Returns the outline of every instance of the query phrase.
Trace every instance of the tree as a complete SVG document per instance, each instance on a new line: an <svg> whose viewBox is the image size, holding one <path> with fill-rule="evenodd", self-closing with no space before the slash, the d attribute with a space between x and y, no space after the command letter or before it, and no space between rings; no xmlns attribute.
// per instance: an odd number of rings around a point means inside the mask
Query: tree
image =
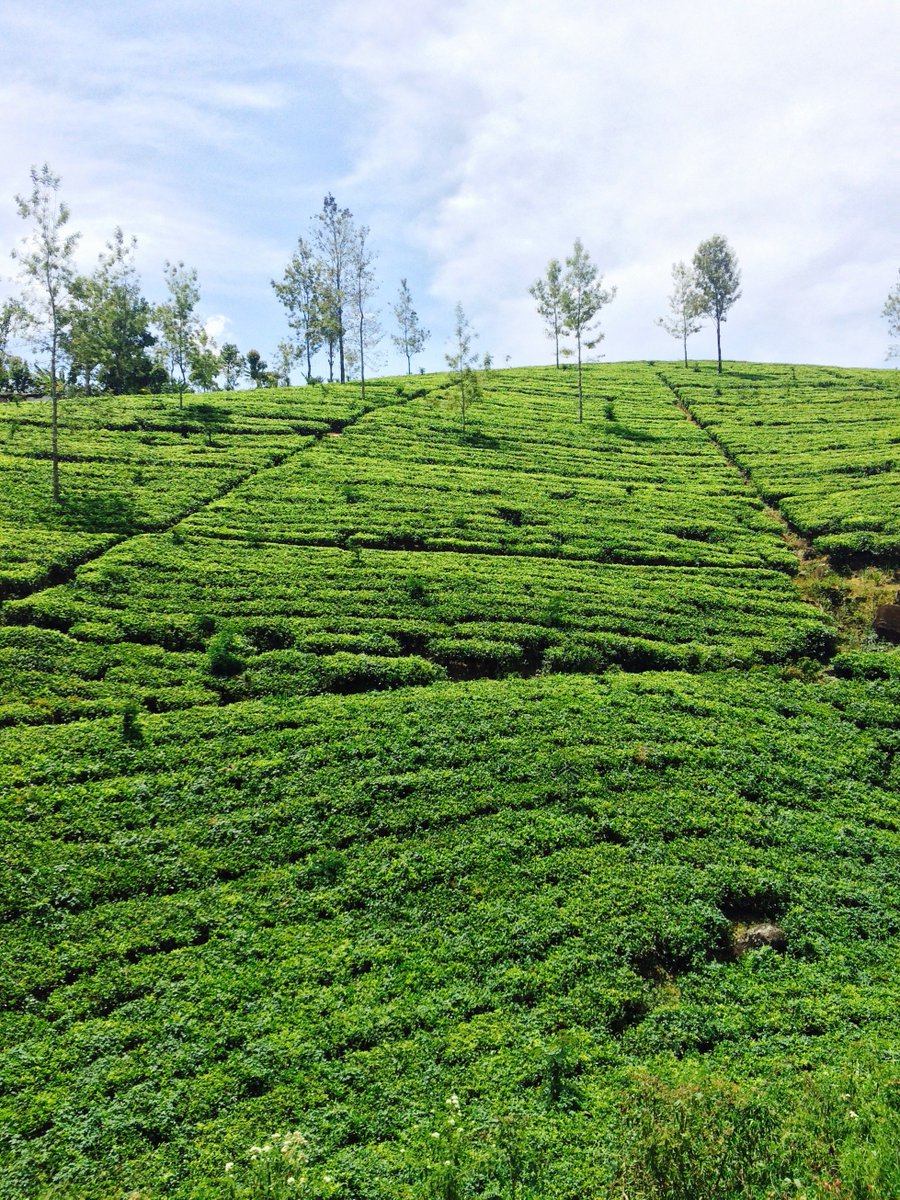
<svg viewBox="0 0 900 1200"><path fill-rule="evenodd" d="M257 389L268 386L269 377L268 364L261 356L260 351L251 348L246 355L246 372L248 377Z"/></svg>
<svg viewBox="0 0 900 1200"><path fill-rule="evenodd" d="M346 382L346 369L344 347L345 328L344 321L344 309L347 299L347 272L356 236L351 212L347 208L339 209L333 195L329 193L324 199L322 212L315 217L318 223L313 239L321 255L323 279L320 291L323 329L332 351L329 356L330 380L333 379L333 358L335 346L338 353L340 383Z"/></svg>
<svg viewBox="0 0 900 1200"><path fill-rule="evenodd" d="M275 386L291 387L291 369L298 360L298 354L297 347L289 341L281 340L276 348L276 367L273 373Z"/></svg>
<svg viewBox="0 0 900 1200"><path fill-rule="evenodd" d="M17 300L8 300L0 304L0 387L12 391L25 390L15 385L22 383L21 366L26 366L18 356L9 354L8 347L10 340L24 325L27 320L27 315L22 305ZM13 375L18 375L15 384Z"/></svg>
<svg viewBox="0 0 900 1200"><path fill-rule="evenodd" d="M548 264L544 277L536 281L528 291L537 301L538 314L546 321L545 333L555 342L555 357L556 367L560 368L560 337L564 329L562 301L562 267L558 259L553 258Z"/></svg>
<svg viewBox="0 0 900 1200"><path fill-rule="evenodd" d="M134 264L135 238L127 242L121 229L117 227L100 258L98 268L89 276L79 276L72 283L71 324L64 340L71 362L71 377L83 376L85 394L91 394L93 372L97 371L96 386L113 394L134 393L153 384L154 369L147 350L157 341L149 329L152 311L148 301L141 295L140 284Z"/></svg>
<svg viewBox="0 0 900 1200"><path fill-rule="evenodd" d="M220 368L224 376L226 391L234 390L238 379L244 374L246 367L246 360L234 343L225 343L221 348L219 355Z"/></svg>
<svg viewBox="0 0 900 1200"><path fill-rule="evenodd" d="M402 278L397 300L393 307L393 312L398 326L399 334L390 336L392 341L399 351L405 355L409 374L411 374L411 356L421 353L430 335L430 331L423 329L419 324L419 318L413 306L407 280Z"/></svg>
<svg viewBox="0 0 900 1200"><path fill-rule="evenodd" d="M582 348L593 349L604 338L596 322L601 308L612 301L616 293L616 288L602 289L602 277L579 239L575 240L572 255L565 260L566 270L562 280L561 305L564 331L575 337L578 375L578 423L583 422L582 361Z"/></svg>
<svg viewBox="0 0 900 1200"><path fill-rule="evenodd" d="M215 341L204 328L200 327L188 350L189 377L192 384L204 393L216 389L216 380L221 368L221 360Z"/></svg>
<svg viewBox="0 0 900 1200"><path fill-rule="evenodd" d="M58 198L60 180L45 163L41 169L31 167L32 190L30 196L15 196L20 218L33 223L32 232L25 237L21 248L12 252L19 264L26 287L29 337L50 354L49 379L51 406L52 495L54 503L59 503L58 398L57 378L62 336L69 319L67 308L74 273L72 261L74 250L80 235L63 233L71 215L68 206Z"/></svg>
<svg viewBox="0 0 900 1200"><path fill-rule="evenodd" d="M164 268L164 275L170 298L168 302L158 306L155 311L155 319L160 329L160 350L168 365L169 375L179 395L179 406L183 408L183 395L187 389L192 353L199 340L201 327L195 312L200 296L196 270L186 268L182 260L176 264L166 261Z"/></svg>
<svg viewBox="0 0 900 1200"><path fill-rule="evenodd" d="M377 318L369 307L376 290L373 264L376 256L369 243L369 227L361 226L356 232L350 252L348 267L348 288L357 336L357 349L361 386L361 398L365 402L365 350L375 345L381 336Z"/></svg>
<svg viewBox="0 0 900 1200"><path fill-rule="evenodd" d="M888 323L889 336L894 339L888 351L887 358L900 357L900 275L898 275L898 281L894 288L889 294L884 306L882 314Z"/></svg>
<svg viewBox="0 0 900 1200"><path fill-rule="evenodd" d="M701 329L702 303L692 271L682 261L672 265L673 291L669 297L670 316L657 318L656 323L673 337L681 339L683 343L684 363L688 365L687 338Z"/></svg>
<svg viewBox="0 0 900 1200"><path fill-rule="evenodd" d="M716 235L705 241L701 242L693 258L695 284L699 299L699 312L715 320L717 343L717 373L722 374L721 328L731 307L741 295L740 286L741 276L737 259L724 237Z"/></svg>
<svg viewBox="0 0 900 1200"><path fill-rule="evenodd" d="M289 325L305 349L307 383L312 379L312 357L320 348L324 339L322 324L323 280L323 266L316 258L312 246L300 237L297 247L288 264L282 282L271 281L277 295L287 311Z"/></svg>
<svg viewBox="0 0 900 1200"><path fill-rule="evenodd" d="M444 356L451 371L451 383L455 387L461 418L462 434L466 432L467 410L480 394L480 389L475 369L477 357L472 344L477 337L465 315L462 305L458 302L455 308L455 321L452 351Z"/></svg>

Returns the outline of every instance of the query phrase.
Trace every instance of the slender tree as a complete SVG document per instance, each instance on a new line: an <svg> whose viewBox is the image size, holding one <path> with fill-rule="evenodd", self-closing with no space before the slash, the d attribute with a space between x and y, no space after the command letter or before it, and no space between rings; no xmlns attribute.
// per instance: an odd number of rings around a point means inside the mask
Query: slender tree
<svg viewBox="0 0 900 1200"><path fill-rule="evenodd" d="M183 395L187 389L192 351L199 339L201 327L195 310L200 298L196 269L187 269L181 260L176 265L166 260L164 274L170 300L155 309L155 320L160 330L160 351L166 358L171 379L179 395L179 406L183 408Z"/></svg>
<svg viewBox="0 0 900 1200"><path fill-rule="evenodd" d="M188 349L189 378L192 385L202 392L209 392L217 387L216 380L222 368L221 358L216 343L202 325L198 330Z"/></svg>
<svg viewBox="0 0 900 1200"><path fill-rule="evenodd" d="M451 351L444 356L451 373L451 380L456 392L461 420L461 431L465 435L468 407L481 395L476 371L477 356L472 343L477 338L464 312L462 305L458 302L453 313L455 321Z"/></svg>
<svg viewBox="0 0 900 1200"><path fill-rule="evenodd" d="M580 240L576 238L572 255L565 259L566 269L562 283L561 305L564 331L575 337L578 375L578 423L583 422L582 349L593 349L604 338L597 325L601 308L612 301L616 293L616 288L602 289L602 277Z"/></svg>
<svg viewBox="0 0 900 1200"><path fill-rule="evenodd" d="M528 291L536 299L538 313L546 323L545 330L547 336L554 340L556 368L560 368L560 338L564 329L563 304L563 283L562 266L558 259L553 258L548 264L544 277L536 281Z"/></svg>
<svg viewBox="0 0 900 1200"><path fill-rule="evenodd" d="M741 295L740 286L741 275L736 257L725 238L718 234L700 243L693 259L695 284L699 299L699 312L715 320L717 344L717 370L720 375L722 371L721 338L721 326L727 318L729 310Z"/></svg>
<svg viewBox="0 0 900 1200"><path fill-rule="evenodd" d="M291 371L293 366L299 359L298 348L288 340L281 340L276 347L276 367L273 373L277 386L291 387Z"/></svg>
<svg viewBox="0 0 900 1200"><path fill-rule="evenodd" d="M235 389L237 382L244 373L246 368L246 361L235 344L228 342L222 345L219 356L220 368L224 377L225 390L230 391Z"/></svg>
<svg viewBox="0 0 900 1200"><path fill-rule="evenodd" d="M300 237L297 247L286 268L284 276L280 282L273 280L272 285L287 312L289 325L304 348L306 360L306 378L308 383L312 378L312 357L320 348L324 341L322 304L323 300L323 265L317 258L310 243Z"/></svg>
<svg viewBox="0 0 900 1200"><path fill-rule="evenodd" d="M393 306L393 311L398 327L398 335L391 335L391 340L400 352L407 358L408 374L411 374L411 357L424 351L425 344L430 336L430 332L420 326L418 315L413 306L411 295L407 280L402 278L397 300Z"/></svg>
<svg viewBox="0 0 900 1200"><path fill-rule="evenodd" d="M375 254L369 243L369 227L362 226L356 231L351 248L348 265L348 288L356 332L356 350L358 358L361 386L361 399L365 400L366 379L365 372L365 351L378 343L380 332L377 317L370 307L376 291L374 268Z"/></svg>
<svg viewBox="0 0 900 1200"><path fill-rule="evenodd" d="M888 323L889 336L893 339L887 355L888 359L896 357L900 358L900 275L893 290L889 294L885 303L882 314Z"/></svg>
<svg viewBox="0 0 900 1200"><path fill-rule="evenodd" d="M58 196L60 180L45 162L42 168L31 167L32 190L29 196L15 196L20 218L32 222L32 230L23 240L21 248L12 252L18 262L25 285L29 337L49 353L50 361L52 492L54 502L59 503L58 399L58 371L62 337L69 320L68 305L74 273L72 258L80 234L63 232L70 218L70 209Z"/></svg>
<svg viewBox="0 0 900 1200"><path fill-rule="evenodd" d="M333 377L333 353L336 346L338 357L340 382L346 382L346 369L344 347L345 330L344 309L347 301L348 269L353 250L355 235L352 214L348 208L339 209L333 195L329 193L324 199L322 212L317 215L314 242L321 256L324 278L321 294L323 303L323 323L327 342L329 338L332 349L330 357L331 373Z"/></svg>
<svg viewBox="0 0 900 1200"><path fill-rule="evenodd" d="M268 373L268 363L262 359L260 352L255 349L250 349L246 356L247 368L246 366L247 375L256 388L265 387Z"/></svg>
<svg viewBox="0 0 900 1200"><path fill-rule="evenodd" d="M702 302L697 289L693 273L682 260L672 265L673 290L669 297L669 316L657 318L656 324L672 336L681 340L683 344L684 364L688 365L687 338L701 329Z"/></svg>

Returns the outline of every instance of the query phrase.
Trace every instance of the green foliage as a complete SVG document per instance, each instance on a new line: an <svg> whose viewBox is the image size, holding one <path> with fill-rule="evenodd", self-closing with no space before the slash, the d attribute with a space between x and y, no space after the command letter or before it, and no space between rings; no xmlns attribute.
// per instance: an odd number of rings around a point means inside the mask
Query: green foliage
<svg viewBox="0 0 900 1200"><path fill-rule="evenodd" d="M790 522L840 569L872 563L890 566L900 563L900 455L895 453L900 434L900 379L891 371L852 371L835 368L769 366L754 364L732 364L722 379L703 369L697 374L672 366L660 370L683 404L749 476L767 502L777 506Z"/></svg>
<svg viewBox="0 0 900 1200"><path fill-rule="evenodd" d="M241 639L232 630L223 630L213 636L208 645L206 653L206 659L207 667L211 674L222 677L229 678L242 672L245 664L241 655L245 649Z"/></svg>
<svg viewBox="0 0 900 1200"><path fill-rule="evenodd" d="M897 1194L897 843L900 682L893 649L870 645L832 659L834 623L798 591L781 527L707 433L684 415L654 369L642 364L584 369L585 421L571 421L576 382L569 371L491 371L464 438L434 408L449 376L370 382L364 412L357 386L214 394L180 411L150 397L70 403L65 413L73 499L47 506L36 481L49 416L41 402L11 404L0 416L0 463L6 506L0 537L0 752L4 969L0 976L0 1197L314 1197L581 1200L585 1197L885 1197ZM660 369L738 456L763 471L762 439L779 428L752 424L766 389L816 390L815 408L780 406L797 457L819 451L828 385L837 441L852 384L873 420L892 398L882 374L735 367L721 383L709 367ZM822 572L808 592L839 614L861 587L888 587L887 568L864 582ZM739 932L771 921L784 939L737 953ZM843 475L859 501L887 473ZM794 470L778 441L772 473Z"/></svg>
<svg viewBox="0 0 900 1200"><path fill-rule="evenodd" d="M97 269L89 276L80 276L72 282L71 324L62 341L70 359L70 378L79 381L86 396L97 390L117 395L138 393L142 390L158 391L161 382L147 351L156 341L149 328L152 315L150 304L141 296L140 283L134 266L135 238L127 243L121 229L117 228L100 259Z"/></svg>

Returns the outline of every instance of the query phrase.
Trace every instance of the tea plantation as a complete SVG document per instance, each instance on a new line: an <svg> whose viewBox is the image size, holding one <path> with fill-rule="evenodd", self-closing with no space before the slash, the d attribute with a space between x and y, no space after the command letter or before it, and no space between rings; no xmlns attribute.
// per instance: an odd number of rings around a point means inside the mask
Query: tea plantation
<svg viewBox="0 0 900 1200"><path fill-rule="evenodd" d="M1 916L0 1199L356 1198L900 1198L900 652L871 635L851 634L799 586L798 533L848 575L861 566L891 587L900 516L891 448L899 437L896 376L883 372L735 365L724 374L663 363L588 367L583 425L576 422L574 373L543 369L486 372L463 435L449 376L356 385L174 398L63 402L61 506L48 502L47 415L40 401L0 407L0 471L3 482L0 736Z"/></svg>

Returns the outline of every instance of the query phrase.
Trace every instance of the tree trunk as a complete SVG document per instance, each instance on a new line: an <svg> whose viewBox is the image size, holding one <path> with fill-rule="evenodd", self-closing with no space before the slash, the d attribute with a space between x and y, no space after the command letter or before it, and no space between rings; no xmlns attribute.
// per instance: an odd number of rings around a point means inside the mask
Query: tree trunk
<svg viewBox="0 0 900 1200"><path fill-rule="evenodd" d="M360 366L361 388L361 399L365 403L365 373L364 350L364 321L361 317L359 327L360 349Z"/></svg>
<svg viewBox="0 0 900 1200"><path fill-rule="evenodd" d="M58 400L56 382L56 346L54 338L51 348L51 407L52 411L51 422L52 489L52 495L54 503L58 504L60 500L59 472L58 433Z"/></svg>
<svg viewBox="0 0 900 1200"><path fill-rule="evenodd" d="M717 317L716 323L717 341L717 373L722 374L721 340L720 335L720 321Z"/></svg>
<svg viewBox="0 0 900 1200"><path fill-rule="evenodd" d="M583 423L582 379L582 369L581 348L580 333L576 336L577 350L578 389L578 424Z"/></svg>
<svg viewBox="0 0 900 1200"><path fill-rule="evenodd" d="M688 364L687 343L687 335L686 331L683 337L684 359L684 364L687 368Z"/></svg>

